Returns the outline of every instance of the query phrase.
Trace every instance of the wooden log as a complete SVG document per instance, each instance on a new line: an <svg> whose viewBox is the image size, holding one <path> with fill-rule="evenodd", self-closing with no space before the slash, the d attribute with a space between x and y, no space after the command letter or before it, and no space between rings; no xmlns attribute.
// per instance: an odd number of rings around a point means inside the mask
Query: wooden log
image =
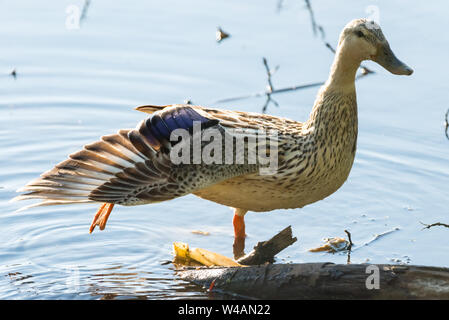
<svg viewBox="0 0 449 320"><path fill-rule="evenodd" d="M255 246L253 251L238 260L237 262L243 265L256 265L263 264L267 262L272 263L274 262L274 256L281 251L292 244L297 241L296 237L292 238L292 230L290 225L276 235L270 239L266 241L260 242Z"/></svg>
<svg viewBox="0 0 449 320"><path fill-rule="evenodd" d="M204 268L185 268L178 271L178 275L183 279L208 288L214 280L213 290L259 299L449 299L449 268L419 266L354 264L312 263L305 263L303 264L270 264L255 266L226 268L222 267Z"/></svg>

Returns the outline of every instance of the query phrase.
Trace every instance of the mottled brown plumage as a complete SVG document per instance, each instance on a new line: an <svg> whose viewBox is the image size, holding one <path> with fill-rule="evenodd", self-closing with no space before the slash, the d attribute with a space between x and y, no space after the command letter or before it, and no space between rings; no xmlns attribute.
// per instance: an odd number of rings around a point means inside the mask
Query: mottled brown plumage
<svg viewBox="0 0 449 320"><path fill-rule="evenodd" d="M341 34L338 47L328 80L319 92L308 120L303 123L283 118L255 113L213 109L187 105L157 106L143 106L136 109L153 115L140 123L134 130L121 130L116 134L102 137L100 141L88 145L22 189L28 193L21 195L15 199L42 199L42 202L30 206L93 202L108 203L112 206L102 206L93 222L91 230L97 225L104 226L113 204L136 205L164 201L192 193L202 198L235 208L236 237L244 237L243 217L247 211L267 211L284 208L299 208L324 198L336 191L346 180L353 164L357 141L357 109L355 87L355 75L361 61L370 59L379 63L392 73L409 75L413 71L395 57L379 27L374 23L359 19L349 23ZM186 142L175 143L167 138L175 128L192 130L194 120L200 122L203 136L211 128L220 131L223 147L227 136L233 136L238 128L253 132L261 129L276 131L278 167L275 173L270 175L260 173L261 163L244 162L237 164L208 164L203 161L195 164L174 164L169 155L174 147ZM248 144L245 144L245 154L249 153ZM237 158L237 152L235 147L232 151ZM108 211L105 219L103 211Z"/></svg>

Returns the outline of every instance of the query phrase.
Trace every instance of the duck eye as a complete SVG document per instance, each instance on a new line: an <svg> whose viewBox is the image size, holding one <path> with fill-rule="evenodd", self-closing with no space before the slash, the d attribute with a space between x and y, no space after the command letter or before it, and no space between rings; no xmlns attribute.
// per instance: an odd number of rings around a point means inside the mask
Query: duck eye
<svg viewBox="0 0 449 320"><path fill-rule="evenodd" d="M361 38L365 36L364 35L362 31L358 30L354 33L357 35L357 36Z"/></svg>

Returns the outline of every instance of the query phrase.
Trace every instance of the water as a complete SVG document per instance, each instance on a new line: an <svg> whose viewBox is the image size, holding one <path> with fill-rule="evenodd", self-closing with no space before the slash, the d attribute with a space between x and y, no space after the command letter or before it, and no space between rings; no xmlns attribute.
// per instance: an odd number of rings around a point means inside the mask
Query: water
<svg viewBox="0 0 449 320"><path fill-rule="evenodd" d="M224 104L212 104L218 99L261 91L267 84L262 58L266 56L271 67L281 65L272 80L275 88L325 80L333 55L312 32L309 14L301 1L283 1L283 9L277 12L277 1L196 1L192 3L178 0L160 2L136 1L132 3L92 0L79 30L67 29L68 5L84 6L82 1L0 1L0 299L204 298L208 295L203 289L177 279L172 264L165 264L171 257L171 242L180 241L232 256L232 211L226 207L190 196L155 205L115 208L104 232L87 233L97 206L85 205L41 208L15 213L22 203L8 203L17 189L99 136L135 126L144 116L132 108L142 104L169 104L191 99L193 103L237 110L260 112L266 98L255 98ZM352 18L368 16L367 6L377 5L381 25L398 57L416 70L412 77L396 77L371 62L365 64L377 73L358 81L359 129L358 152L350 177L341 189L327 199L300 209L247 214L247 249L290 225L299 241L279 255L279 262L346 262L346 255L307 252L320 244L323 237L345 236L344 229L350 230L356 250L351 255L352 263L405 263L441 266L449 266L448 230L441 227L423 230L421 223L448 222L449 141L445 138L443 123L447 107L448 39L440 30L447 30L447 2L363 1L312 1L317 22L325 28L327 40L334 45L343 26ZM308 117L317 88L273 96L281 107L268 106L269 113L302 121ZM218 25L232 35L217 45L214 33ZM365 246L376 234L399 229ZM209 231L209 236L193 234L193 230ZM7 75L16 67L17 78Z"/></svg>

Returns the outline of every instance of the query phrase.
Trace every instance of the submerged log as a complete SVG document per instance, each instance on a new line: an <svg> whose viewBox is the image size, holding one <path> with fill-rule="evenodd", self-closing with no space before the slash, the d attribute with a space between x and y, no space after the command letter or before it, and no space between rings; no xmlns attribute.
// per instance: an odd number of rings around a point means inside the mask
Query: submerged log
<svg viewBox="0 0 449 320"><path fill-rule="evenodd" d="M449 269L445 268L420 266L353 264L313 263L305 263L303 264L269 264L257 266L239 267L186 268L177 272L182 279L209 288L213 281L212 291L235 294L256 299L449 299Z"/></svg>
<svg viewBox="0 0 449 320"><path fill-rule="evenodd" d="M289 226L267 241L259 242L251 253L237 261L246 266L238 267L185 267L177 270L178 275L183 279L208 288L213 291L230 294L236 294L243 297L261 299L449 299L449 268L405 265L344 264L322 263L282 264L272 264L275 255L298 240L292 236L291 226Z"/></svg>

